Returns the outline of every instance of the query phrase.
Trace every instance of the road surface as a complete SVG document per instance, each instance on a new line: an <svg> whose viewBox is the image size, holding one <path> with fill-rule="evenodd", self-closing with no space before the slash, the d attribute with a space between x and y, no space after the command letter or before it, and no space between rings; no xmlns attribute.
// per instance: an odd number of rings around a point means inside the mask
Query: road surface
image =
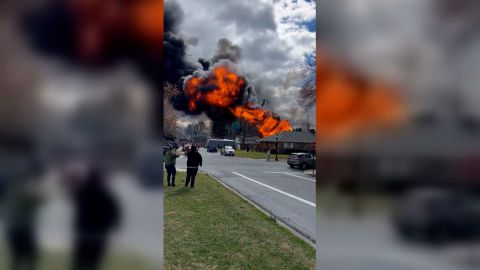
<svg viewBox="0 0 480 270"><path fill-rule="evenodd" d="M375 269L382 270L469 270L480 269L480 245L475 243L440 246L423 245L418 243L400 241L394 232L387 216L380 213L373 213L356 217L344 212L333 215L325 213L320 206L317 214L317 270L342 270L346 269L367 270Z"/></svg>
<svg viewBox="0 0 480 270"><path fill-rule="evenodd" d="M230 157L221 156L219 153L209 153L202 149L200 151L203 157L203 166L199 169L213 176L239 193L310 241L315 243L315 178L307 175L303 171L289 168L285 161L270 161L246 158ZM186 169L186 160L183 155L177 161L177 169ZM178 179L177 183L179 187L184 184L184 179ZM202 188L200 184L195 188Z"/></svg>

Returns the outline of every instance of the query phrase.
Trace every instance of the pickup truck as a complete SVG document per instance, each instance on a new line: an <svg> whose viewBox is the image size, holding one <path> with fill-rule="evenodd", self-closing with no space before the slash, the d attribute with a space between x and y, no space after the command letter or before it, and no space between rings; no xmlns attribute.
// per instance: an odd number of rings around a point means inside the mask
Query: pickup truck
<svg viewBox="0 0 480 270"><path fill-rule="evenodd" d="M287 163L291 168L298 167L302 169L313 168L315 165L315 158L312 154L306 153L291 153L288 158Z"/></svg>

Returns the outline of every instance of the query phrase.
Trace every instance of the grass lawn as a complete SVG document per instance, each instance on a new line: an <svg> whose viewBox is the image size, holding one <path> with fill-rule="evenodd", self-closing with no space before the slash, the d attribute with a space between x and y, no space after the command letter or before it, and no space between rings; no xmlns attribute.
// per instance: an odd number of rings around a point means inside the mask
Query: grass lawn
<svg viewBox="0 0 480 270"><path fill-rule="evenodd" d="M198 173L195 189L184 189L185 173L177 173L177 186L174 191L169 187L165 189L164 198L164 243L165 269L315 269L315 250L310 246L238 196L210 177L202 173Z"/></svg>
<svg viewBox="0 0 480 270"><path fill-rule="evenodd" d="M235 152L235 156L238 157L243 157L257 159L266 159L266 153L262 152L251 152L253 151L248 152L245 150L236 150ZM278 158L284 160L288 159L288 155L286 154L280 154L279 153ZM271 160L275 160L275 154L271 154L270 158Z"/></svg>
<svg viewBox="0 0 480 270"><path fill-rule="evenodd" d="M133 270L131 269L140 270L159 270L158 266L154 267L154 265L146 263L144 260L132 255L126 254L114 254L107 257L102 269L103 270ZM43 251L39 259L39 265L38 270L62 270L71 269L69 254L66 254L61 252ZM9 259L4 245L0 246L0 269L9 269Z"/></svg>

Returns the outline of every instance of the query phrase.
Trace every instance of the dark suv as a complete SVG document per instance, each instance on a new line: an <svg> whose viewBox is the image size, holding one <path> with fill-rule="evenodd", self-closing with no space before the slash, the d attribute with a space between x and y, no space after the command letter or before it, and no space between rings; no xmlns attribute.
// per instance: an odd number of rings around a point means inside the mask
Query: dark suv
<svg viewBox="0 0 480 270"><path fill-rule="evenodd" d="M480 205L478 199L465 194L447 190L431 189L421 189L409 193L400 200L395 209L393 219L394 226L401 237L408 240L418 240L430 242L444 242L467 239L477 239L480 235Z"/></svg>
<svg viewBox="0 0 480 270"><path fill-rule="evenodd" d="M315 158L312 154L306 153L293 153L289 155L287 162L288 164L291 168L298 167L303 169L312 168L315 166Z"/></svg>

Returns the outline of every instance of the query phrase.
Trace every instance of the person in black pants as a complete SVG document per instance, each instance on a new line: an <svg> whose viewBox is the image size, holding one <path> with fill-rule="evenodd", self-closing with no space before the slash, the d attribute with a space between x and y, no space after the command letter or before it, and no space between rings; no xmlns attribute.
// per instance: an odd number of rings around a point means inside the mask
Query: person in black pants
<svg viewBox="0 0 480 270"><path fill-rule="evenodd" d="M191 188L193 188L195 183L195 178L198 171L198 167L203 165L202 164L202 157L198 151L197 150L196 146L192 146L190 151L188 152L187 157L187 171L186 178L185 187L188 187L189 183L190 183Z"/></svg>
<svg viewBox="0 0 480 270"><path fill-rule="evenodd" d="M176 154L176 150L172 147L169 147L169 150L166 152L165 157L165 166L167 173L167 182L168 186L172 186L175 187L175 181L176 169L175 165L176 163L176 159L180 156Z"/></svg>
<svg viewBox="0 0 480 270"><path fill-rule="evenodd" d="M73 270L96 270L100 269L108 247L110 235L114 229L118 228L120 221L120 207L118 202L112 191L107 187L105 174L98 168L92 168L85 180L74 194L75 219L74 224L74 229Z"/></svg>

